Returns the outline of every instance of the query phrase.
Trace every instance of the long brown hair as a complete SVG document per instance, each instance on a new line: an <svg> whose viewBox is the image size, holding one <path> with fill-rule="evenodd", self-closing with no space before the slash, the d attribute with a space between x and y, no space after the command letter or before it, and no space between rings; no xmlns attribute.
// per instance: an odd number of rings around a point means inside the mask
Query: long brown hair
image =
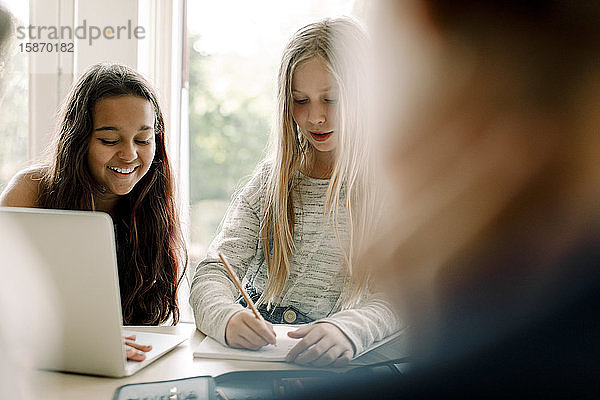
<svg viewBox="0 0 600 400"><path fill-rule="evenodd" d="M125 324L152 325L163 323L172 315L173 325L179 321L179 310L177 300L177 289L187 263L187 255L180 229L179 219L173 192L173 178L165 146L165 130L164 121L155 92L147 81L131 68L116 64L96 64L88 69L73 87L63 107L51 158L40 184L40 192L37 202L37 207L80 210L94 210L94 199L102 190L89 171L87 164L88 145L93 126L93 110L98 101L106 98L130 95L148 100L154 108L156 150L150 169L128 194L121 196L116 204L113 217L115 224L117 243L117 253L123 320Z"/></svg>

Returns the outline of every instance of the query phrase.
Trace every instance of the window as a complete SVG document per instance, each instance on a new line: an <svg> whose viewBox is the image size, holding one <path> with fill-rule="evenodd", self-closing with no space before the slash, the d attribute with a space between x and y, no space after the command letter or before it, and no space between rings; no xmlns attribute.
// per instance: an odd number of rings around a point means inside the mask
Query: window
<svg viewBox="0 0 600 400"><path fill-rule="evenodd" d="M207 247L213 239L234 193L243 186L264 154L273 116L276 75L283 49L292 34L303 25L325 17L352 15L360 17L362 2L353 0L321 1L278 1L246 2L227 0L223 1L201 1L188 3L189 105L190 194L191 220L190 265L192 269L205 254Z"/></svg>
<svg viewBox="0 0 600 400"><path fill-rule="evenodd" d="M9 43L8 56L2 74L2 80L0 84L0 191L2 190L14 174L25 166L29 158L28 149L29 109L28 99L29 83L28 73L29 67L29 62L27 54L19 50L18 41L14 39ZM29 13L28 2L16 0L10 0L4 3L6 8L15 16L15 25L27 25Z"/></svg>
<svg viewBox="0 0 600 400"><path fill-rule="evenodd" d="M179 180L179 192L185 204L189 198L190 211L189 232L190 273L204 255L235 192L245 183L264 154L273 116L275 93L275 77L283 48L290 36L301 26L322 18L343 15L362 16L365 0L293 1L275 1L247 2L234 0L157 2L142 0L126 4L118 0L105 1L102 7L86 3L39 0L2 0L17 19L16 25L81 25L83 20L101 26L121 23L122 19L146 26L147 38L136 43L131 41L95 42L93 47L77 41L74 54L49 64L38 61L19 51L18 40L13 40L0 91L0 191L16 172L26 166L28 161L38 158L41 150L47 146L57 109L73 79L89 65L99 61L118 61L138 68L157 88L163 102L163 110L168 121L171 158ZM184 284L180 293L183 322L192 319L187 303L187 288ZM182 19L184 6L187 13L187 28ZM113 8L121 11L118 15L113 13ZM30 17L29 4L34 12Z"/></svg>

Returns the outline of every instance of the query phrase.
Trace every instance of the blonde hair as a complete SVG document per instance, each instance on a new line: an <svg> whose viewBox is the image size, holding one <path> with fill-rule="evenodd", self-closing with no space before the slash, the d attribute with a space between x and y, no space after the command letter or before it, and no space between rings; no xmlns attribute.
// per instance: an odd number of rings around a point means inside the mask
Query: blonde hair
<svg viewBox="0 0 600 400"><path fill-rule="evenodd" d="M271 137L270 156L271 169L269 173L261 232L261 243L267 264L269 278L259 302L269 305L280 300L289 275L291 255L295 248L294 239L294 184L301 168L312 161L315 150L299 131L293 117L292 77L297 67L305 61L317 57L323 60L339 88L336 160L332 172L326 198L324 211L342 249L349 278L340 299L343 308L352 307L361 298L368 285L366 273L353 271L353 264L371 224L376 207L376 194L371 185L374 181L367 146L365 142L367 121L363 111L358 104L367 98L364 89L367 70L363 59L366 55L367 43L366 34L359 24L348 18L324 19L303 27L294 34L284 51L278 75L277 113ZM344 189L346 194L345 205L348 211L350 237L348 243L342 243L338 231L338 210Z"/></svg>

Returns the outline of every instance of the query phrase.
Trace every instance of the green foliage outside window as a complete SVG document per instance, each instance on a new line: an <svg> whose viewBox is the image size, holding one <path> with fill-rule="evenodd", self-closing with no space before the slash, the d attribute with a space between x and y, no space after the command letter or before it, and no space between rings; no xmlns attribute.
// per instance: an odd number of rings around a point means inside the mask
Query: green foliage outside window
<svg viewBox="0 0 600 400"><path fill-rule="evenodd" d="M271 90L273 77L269 74L260 81L250 76L257 70L264 69L262 65L253 64L248 58L237 54L206 54L194 50L194 43L200 37L189 36L189 85L190 181L190 199L192 211L191 225L192 239L192 255L201 256L206 247L212 239L230 201L233 194L248 180L257 164L264 156L271 124L273 94ZM195 249L194 245L201 247Z"/></svg>

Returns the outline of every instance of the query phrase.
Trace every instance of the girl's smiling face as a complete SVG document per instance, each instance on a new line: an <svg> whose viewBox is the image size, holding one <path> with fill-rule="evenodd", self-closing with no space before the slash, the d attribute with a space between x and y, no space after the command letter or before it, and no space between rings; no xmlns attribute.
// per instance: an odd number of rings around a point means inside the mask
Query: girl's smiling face
<svg viewBox="0 0 600 400"><path fill-rule="evenodd" d="M90 138L87 161L90 172L97 183L106 189L106 194L119 195L124 195L130 192L133 188L149 170L155 154L154 124L155 120L154 109L149 101L140 97L128 95L124 96L106 98L97 102L93 111L93 129Z"/></svg>
<svg viewBox="0 0 600 400"><path fill-rule="evenodd" d="M293 100L292 115L301 133L318 152L330 152L336 149L337 145L336 125L337 118L338 87L325 62L321 57L314 57L299 64L292 75L292 90Z"/></svg>

